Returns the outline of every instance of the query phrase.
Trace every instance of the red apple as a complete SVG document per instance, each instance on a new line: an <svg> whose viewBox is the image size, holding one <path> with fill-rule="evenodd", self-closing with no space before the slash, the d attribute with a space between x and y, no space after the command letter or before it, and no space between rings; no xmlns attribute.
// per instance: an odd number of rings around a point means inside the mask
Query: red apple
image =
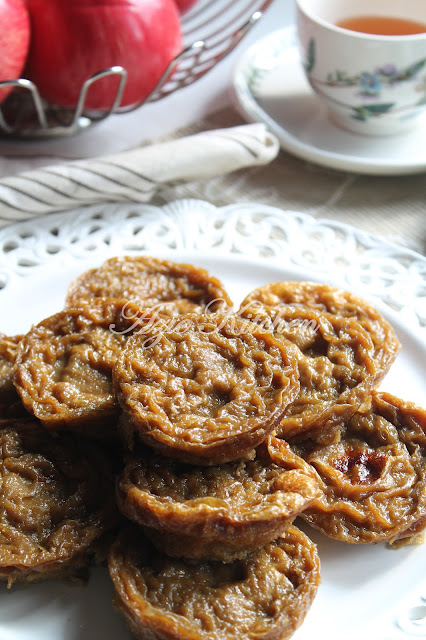
<svg viewBox="0 0 426 640"><path fill-rule="evenodd" d="M28 52L30 36L30 23L27 9L23 0L0 0L0 81L11 80L19 78L22 72ZM9 87L0 89L0 102L3 101L13 88Z"/></svg>
<svg viewBox="0 0 426 640"><path fill-rule="evenodd" d="M121 65L127 70L128 76L121 106L133 106L142 102L155 87L168 65L182 49L182 42L179 13L173 0L27 0L31 19L32 36L26 76L36 84L42 96L50 103L66 107L75 107L82 83L95 73L110 66ZM106 78L96 82L89 91L86 102L86 109L104 110L111 106L117 89L117 78Z"/></svg>
<svg viewBox="0 0 426 640"><path fill-rule="evenodd" d="M186 12L195 5L198 0L175 0L176 4L178 7L179 12L182 14Z"/></svg>

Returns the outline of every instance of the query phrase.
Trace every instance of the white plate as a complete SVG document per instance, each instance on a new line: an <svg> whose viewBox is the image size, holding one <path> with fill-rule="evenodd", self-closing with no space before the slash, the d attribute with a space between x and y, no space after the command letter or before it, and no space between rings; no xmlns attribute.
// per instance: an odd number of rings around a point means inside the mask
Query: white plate
<svg viewBox="0 0 426 640"><path fill-rule="evenodd" d="M417 254L380 241L348 226L258 204L234 205L218 209L206 202L182 200L160 208L148 205L98 205L8 227L0 232L0 332L13 333L28 329L30 324L61 308L66 286L75 275L102 262L108 256L143 252L204 266L224 281L237 304L250 289L265 283L285 279L311 279L343 286L373 301L392 322L403 345L402 351L383 384L384 389L425 405L426 332L425 327L426 259ZM393 640L425 637L426 611L426 585L425 578L426 546L413 546L391 551L383 546L348 545L330 540L302 524L318 545L322 566L322 582L316 599L304 623L294 636L295 640L308 640L326 633L329 640L372 638L376 640ZM96 569L87 587L78 587L56 582L0 590L0 640L131 640L122 620L111 605L112 589L105 569Z"/></svg>
<svg viewBox="0 0 426 640"><path fill-rule="evenodd" d="M306 80L297 49L295 27L291 26L273 33L256 43L243 54L234 71L233 88L237 106L243 115L254 121L264 122L278 138L283 149L305 160L336 169L364 174L383 175L398 175L420 173L426 170L426 117L422 117L416 129L397 136L375 136L357 135L337 127L329 120L327 108L317 97Z"/></svg>

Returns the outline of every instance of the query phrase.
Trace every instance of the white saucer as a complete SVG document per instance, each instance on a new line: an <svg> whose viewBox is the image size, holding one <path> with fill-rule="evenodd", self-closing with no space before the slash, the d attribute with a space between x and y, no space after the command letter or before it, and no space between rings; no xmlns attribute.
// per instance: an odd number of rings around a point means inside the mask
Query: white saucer
<svg viewBox="0 0 426 640"><path fill-rule="evenodd" d="M295 27L291 26L273 33L259 41L244 53L234 70L234 90L237 106L244 116L252 120L266 123L279 140L283 149L301 158L335 169L373 175L399 175L426 172L426 118L412 131L392 137L357 135L336 127L329 118L327 109L317 97L308 84L301 65L297 48Z"/></svg>

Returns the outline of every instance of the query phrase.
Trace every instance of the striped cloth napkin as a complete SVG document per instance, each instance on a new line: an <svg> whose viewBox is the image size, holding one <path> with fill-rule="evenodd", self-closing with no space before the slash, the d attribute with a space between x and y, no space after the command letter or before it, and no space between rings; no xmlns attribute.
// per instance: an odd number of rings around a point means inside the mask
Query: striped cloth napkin
<svg viewBox="0 0 426 640"><path fill-rule="evenodd" d="M163 187L181 183L205 180L241 169L270 163L278 154L279 145L274 136L269 133L263 124L250 124L229 128L209 131L112 155L49 166L0 179L0 226L54 212L102 202L147 202Z"/></svg>

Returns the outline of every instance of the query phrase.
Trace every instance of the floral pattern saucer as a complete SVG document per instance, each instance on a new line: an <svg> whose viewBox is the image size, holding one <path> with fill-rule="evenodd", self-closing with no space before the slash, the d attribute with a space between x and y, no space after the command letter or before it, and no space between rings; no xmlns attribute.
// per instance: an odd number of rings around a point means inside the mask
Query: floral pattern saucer
<svg viewBox="0 0 426 640"><path fill-rule="evenodd" d="M417 128L394 136L371 136L352 133L336 126L329 116L328 110L308 83L297 47L295 26L277 31L258 41L242 55L235 68L233 82L234 97L237 108L248 120L264 122L278 138L283 149L303 159L338 170L375 175L398 175L426 172L426 115L421 115ZM374 107L371 103L373 93L376 98L378 92L392 91L392 82L416 82L419 95L419 103L426 103L426 81L422 80L423 72L426 68L426 59L409 68L395 68L390 65L378 70L371 69L351 76L337 69L326 79L325 84L338 84L342 91L355 91L363 96L363 105L353 116L361 121L374 117ZM392 102L386 98L382 103L386 105Z"/></svg>

